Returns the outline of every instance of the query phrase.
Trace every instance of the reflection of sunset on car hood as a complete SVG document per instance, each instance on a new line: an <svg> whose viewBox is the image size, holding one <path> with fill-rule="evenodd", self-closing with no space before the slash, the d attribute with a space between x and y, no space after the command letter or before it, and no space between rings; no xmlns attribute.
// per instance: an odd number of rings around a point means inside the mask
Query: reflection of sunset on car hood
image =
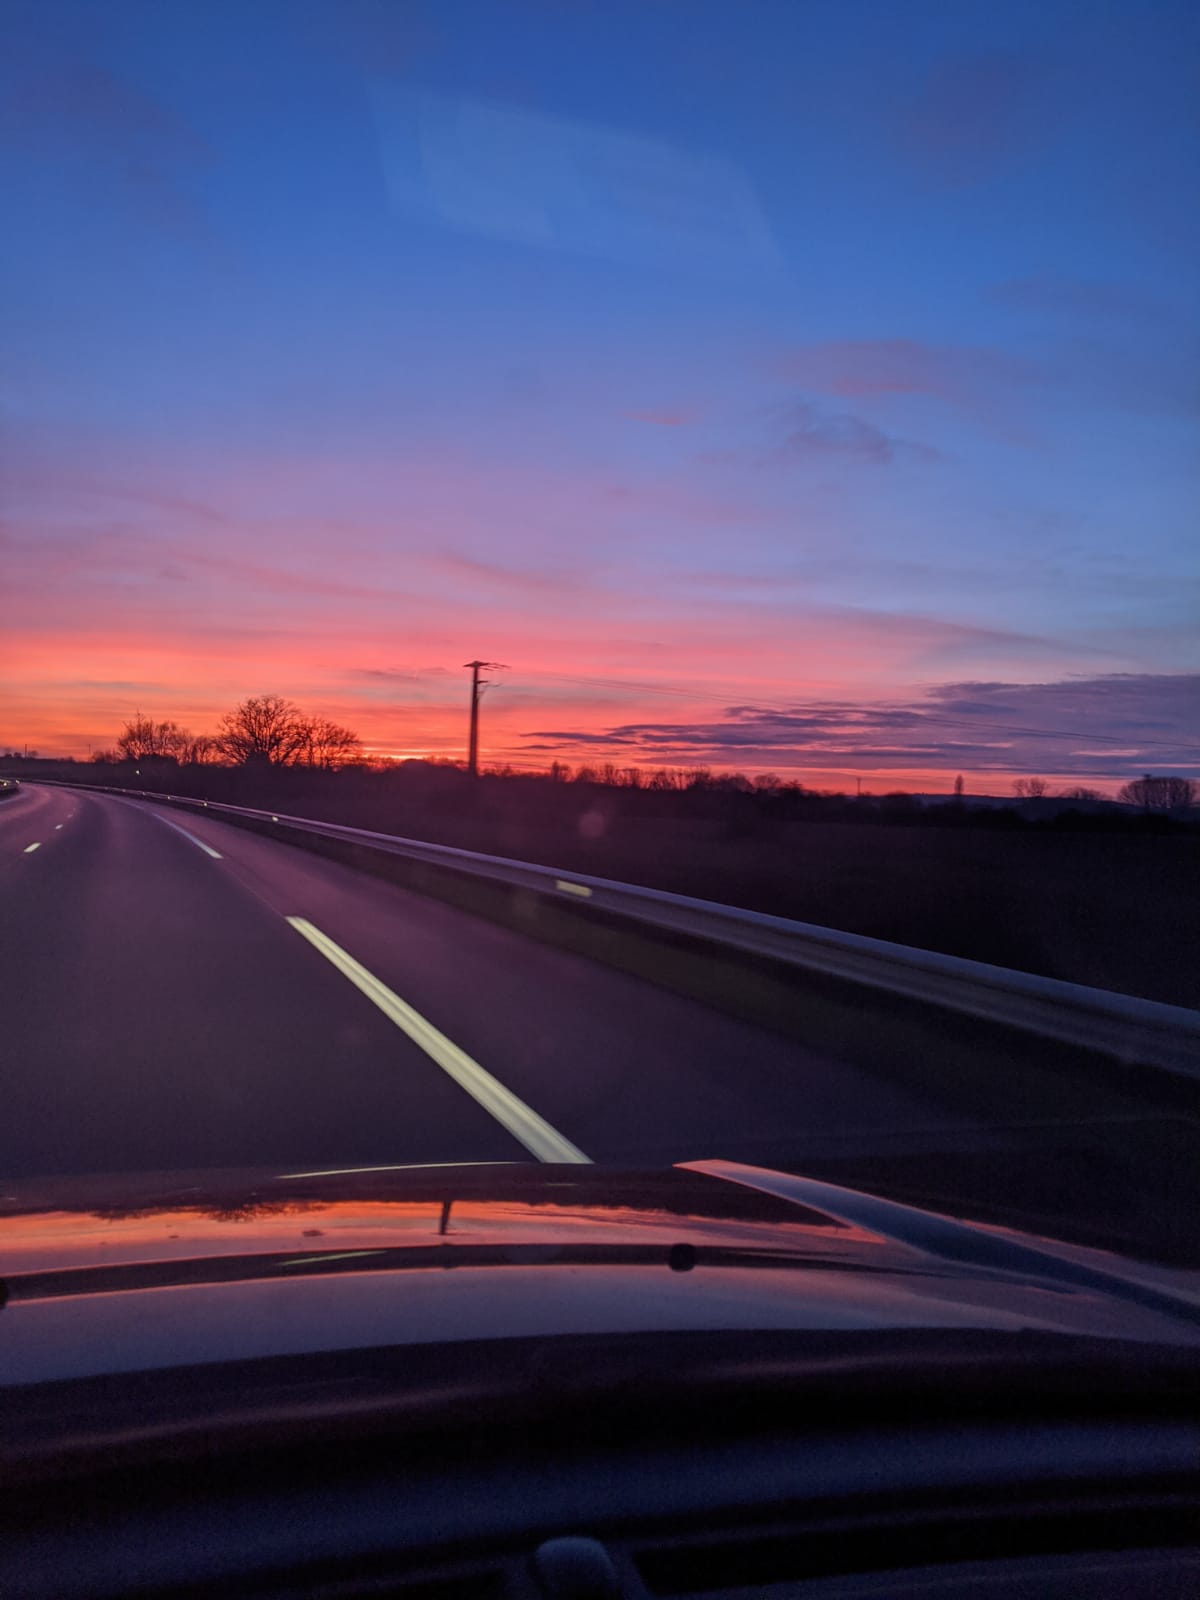
<svg viewBox="0 0 1200 1600"><path fill-rule="evenodd" d="M468 1200L453 1202L446 1233L441 1233L442 1204L435 1202L294 1201L233 1218L186 1206L123 1218L53 1210L0 1219L0 1256L8 1273L77 1269L140 1262L293 1252L309 1255L359 1249L402 1249L406 1246L522 1243L670 1245L686 1243L844 1259L850 1248L879 1242L871 1233L839 1223L774 1222L763 1224L643 1210L617 1205L589 1210L550 1203L481 1202Z"/></svg>
<svg viewBox="0 0 1200 1600"><path fill-rule="evenodd" d="M7 1301L0 1313L0 1333L8 1382L31 1382L326 1350L568 1335L701 1331L946 1330L1036 1331L1187 1344L1200 1341L1196 1304L1177 1275L1069 1249L1001 1230L975 1231L954 1221L882 1203L902 1231L886 1234L847 1224L784 1195L803 1179L717 1163L724 1176L686 1167L641 1174L586 1170L576 1178L508 1167L400 1172L389 1199L387 1175L318 1179L323 1194L282 1189L272 1198L272 1179L204 1191L181 1179L178 1204L135 1205L134 1183L122 1203L86 1210L24 1209L0 1219ZM877 1205L870 1195L816 1185L840 1209Z"/></svg>

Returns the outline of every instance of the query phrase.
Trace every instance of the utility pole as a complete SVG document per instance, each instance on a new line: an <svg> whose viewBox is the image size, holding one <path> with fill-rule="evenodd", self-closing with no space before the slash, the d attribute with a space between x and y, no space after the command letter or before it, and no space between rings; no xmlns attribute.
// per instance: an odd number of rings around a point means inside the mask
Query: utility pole
<svg viewBox="0 0 1200 1600"><path fill-rule="evenodd" d="M504 664L476 660L463 665L472 671L470 706L470 722L468 760L468 771L470 776L474 777L478 775L478 738L479 706L483 691L491 680L481 678L480 673L485 670L501 670Z"/></svg>

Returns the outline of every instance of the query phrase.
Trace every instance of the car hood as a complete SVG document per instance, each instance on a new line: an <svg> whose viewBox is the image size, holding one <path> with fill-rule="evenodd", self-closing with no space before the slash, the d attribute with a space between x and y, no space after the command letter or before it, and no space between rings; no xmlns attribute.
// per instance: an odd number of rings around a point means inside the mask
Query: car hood
<svg viewBox="0 0 1200 1600"><path fill-rule="evenodd" d="M193 1174L35 1183L0 1197L0 1384L20 1385L315 1352L547 1336L726 1330L1028 1330L1175 1345L1200 1344L1200 1275L1135 1264L1117 1256L939 1215L790 1174L710 1160L652 1172L504 1164L343 1172Z"/></svg>

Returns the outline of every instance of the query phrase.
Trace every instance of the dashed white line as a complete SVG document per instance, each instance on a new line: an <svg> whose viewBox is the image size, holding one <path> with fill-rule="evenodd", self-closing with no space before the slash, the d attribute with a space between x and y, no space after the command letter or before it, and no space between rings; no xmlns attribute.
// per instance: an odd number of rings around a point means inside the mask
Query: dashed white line
<svg viewBox="0 0 1200 1600"><path fill-rule="evenodd" d="M40 841L29 844L24 850L23 853L31 853L40 848Z"/></svg>
<svg viewBox="0 0 1200 1600"><path fill-rule="evenodd" d="M302 917L288 916L286 920L452 1078L539 1160L551 1163L590 1164L590 1159L535 1112L318 928Z"/></svg>

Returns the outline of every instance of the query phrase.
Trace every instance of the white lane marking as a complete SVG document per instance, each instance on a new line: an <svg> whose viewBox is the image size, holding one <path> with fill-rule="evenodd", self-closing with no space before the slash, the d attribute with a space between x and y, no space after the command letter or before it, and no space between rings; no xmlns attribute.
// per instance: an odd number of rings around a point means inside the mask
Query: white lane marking
<svg viewBox="0 0 1200 1600"><path fill-rule="evenodd" d="M60 823L55 825L55 830L57 831L62 829L63 825L64 824Z"/></svg>
<svg viewBox="0 0 1200 1600"><path fill-rule="evenodd" d="M154 813L160 821L187 839L210 857L217 860L223 859L222 855L217 851L182 827L158 813Z"/></svg>
<svg viewBox="0 0 1200 1600"><path fill-rule="evenodd" d="M323 955L450 1076L540 1161L553 1163L590 1164L590 1159L515 1095L319 929L302 917L289 916L285 920Z"/></svg>
<svg viewBox="0 0 1200 1600"><path fill-rule="evenodd" d="M217 860L223 859L221 853L158 811L150 810L146 805L122 796L113 796L120 803L128 806L144 815L151 815L181 835L211 858Z"/></svg>
<svg viewBox="0 0 1200 1600"><path fill-rule="evenodd" d="M40 841L29 844L24 850L23 853L31 853L40 848Z"/></svg>

